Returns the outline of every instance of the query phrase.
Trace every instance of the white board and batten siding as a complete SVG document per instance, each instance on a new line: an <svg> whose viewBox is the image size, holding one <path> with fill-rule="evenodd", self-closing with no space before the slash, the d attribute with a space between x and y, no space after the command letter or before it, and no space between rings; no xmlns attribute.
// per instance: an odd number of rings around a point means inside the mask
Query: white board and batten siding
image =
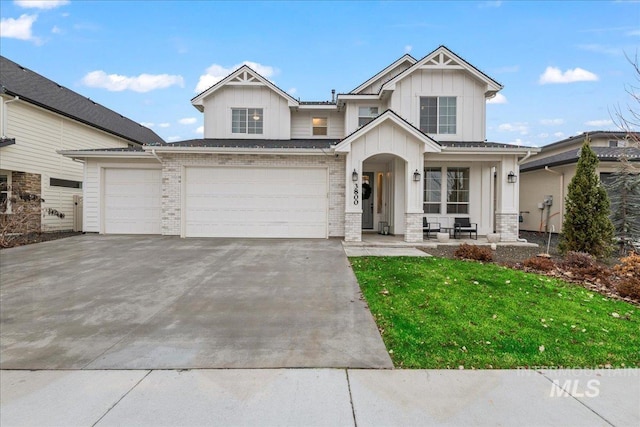
<svg viewBox="0 0 640 427"><path fill-rule="evenodd" d="M326 168L230 167L186 167L183 184L184 203L183 216L183 237L234 237L257 238L327 238L328 234L328 172Z"/></svg>
<svg viewBox="0 0 640 427"><path fill-rule="evenodd" d="M7 103L7 122L6 136L16 139L16 144L2 148L0 159L0 169L33 173L41 175L41 196L45 201L42 207L55 209L65 214L65 218L61 219L55 216L45 215L42 221L44 231L67 230L73 229L74 219L73 195L82 195L82 190L63 187L50 186L50 178L78 181L84 181L83 164L58 154L56 150L65 150L128 147L128 141L54 113L21 101Z"/></svg>
<svg viewBox="0 0 640 427"><path fill-rule="evenodd" d="M287 100L267 86L239 86L223 87L206 98L203 102L205 110L204 119L205 138L236 138L259 139L289 139L291 134L291 116ZM232 133L231 125L232 117L232 108L263 108L263 134L242 134Z"/></svg>
<svg viewBox="0 0 640 427"><path fill-rule="evenodd" d="M295 111L291 113L291 139L323 138L334 139L340 139L344 137L344 114L339 112L323 110L314 111L304 110L302 111ZM313 136L312 131L312 119L315 117L327 117L327 136Z"/></svg>
<svg viewBox="0 0 640 427"><path fill-rule="evenodd" d="M83 228L84 232L91 232L115 234L161 234L161 210L162 190L161 169L158 161L143 162L139 160L120 160L116 163L103 160L88 159L86 165L86 175L83 200L84 206Z"/></svg>

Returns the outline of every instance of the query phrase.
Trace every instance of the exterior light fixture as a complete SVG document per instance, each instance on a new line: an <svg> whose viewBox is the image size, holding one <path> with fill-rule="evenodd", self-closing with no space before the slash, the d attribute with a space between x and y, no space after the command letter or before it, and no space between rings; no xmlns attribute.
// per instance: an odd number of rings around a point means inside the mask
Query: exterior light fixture
<svg viewBox="0 0 640 427"><path fill-rule="evenodd" d="M413 181L418 182L420 181L421 177L421 175L417 168L413 175Z"/></svg>
<svg viewBox="0 0 640 427"><path fill-rule="evenodd" d="M507 176L507 182L513 184L517 182L517 177L512 170L511 170Z"/></svg>
<svg viewBox="0 0 640 427"><path fill-rule="evenodd" d="M358 172L354 168L352 175L352 180L353 182L357 182L358 180Z"/></svg>

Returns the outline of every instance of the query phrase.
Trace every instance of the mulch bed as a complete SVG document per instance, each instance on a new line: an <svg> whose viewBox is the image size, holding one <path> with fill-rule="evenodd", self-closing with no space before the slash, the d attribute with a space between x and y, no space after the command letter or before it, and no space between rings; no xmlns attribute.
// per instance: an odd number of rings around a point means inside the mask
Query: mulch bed
<svg viewBox="0 0 640 427"><path fill-rule="evenodd" d="M83 234L80 232L65 231L61 232L32 233L24 234L11 239L4 247L0 246L0 249L2 249L20 246L54 240L75 236Z"/></svg>

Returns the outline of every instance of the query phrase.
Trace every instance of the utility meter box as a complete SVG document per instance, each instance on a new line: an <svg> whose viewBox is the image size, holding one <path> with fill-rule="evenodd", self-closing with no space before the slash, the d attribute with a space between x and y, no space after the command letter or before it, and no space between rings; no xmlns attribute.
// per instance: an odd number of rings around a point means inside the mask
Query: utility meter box
<svg viewBox="0 0 640 427"><path fill-rule="evenodd" d="M551 195L546 195L544 198L544 204L547 206L552 206L553 204L553 196Z"/></svg>

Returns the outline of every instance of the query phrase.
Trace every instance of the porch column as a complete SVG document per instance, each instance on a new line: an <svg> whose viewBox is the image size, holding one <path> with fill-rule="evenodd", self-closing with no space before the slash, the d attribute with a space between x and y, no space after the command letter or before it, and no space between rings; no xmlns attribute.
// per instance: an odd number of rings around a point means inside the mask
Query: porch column
<svg viewBox="0 0 640 427"><path fill-rule="evenodd" d="M362 161L356 160L350 151L346 158L345 165L346 169L345 174L345 187L346 191L345 198L345 225L344 238L346 242L360 242L362 239L362 189L360 184L362 177ZM354 170L357 174L357 180L353 182L353 176Z"/></svg>
<svg viewBox="0 0 640 427"><path fill-rule="evenodd" d="M406 163L404 176L405 176L406 199L405 202L406 206L404 220L404 228L405 232L404 237L405 242L414 243L419 243L423 242L423 222L424 212L423 207L424 195L423 191L424 169L424 151L420 147L416 146L416 152ZM415 176L416 172L420 176Z"/></svg>
<svg viewBox="0 0 640 427"><path fill-rule="evenodd" d="M496 211L496 232L500 233L501 241L512 242L518 240L518 230L519 226L518 222L519 208L519 166L517 162L517 156L502 156L502 160L496 167L497 178L496 189L497 202ZM513 183L508 183L508 176L512 171L517 178L517 182Z"/></svg>

